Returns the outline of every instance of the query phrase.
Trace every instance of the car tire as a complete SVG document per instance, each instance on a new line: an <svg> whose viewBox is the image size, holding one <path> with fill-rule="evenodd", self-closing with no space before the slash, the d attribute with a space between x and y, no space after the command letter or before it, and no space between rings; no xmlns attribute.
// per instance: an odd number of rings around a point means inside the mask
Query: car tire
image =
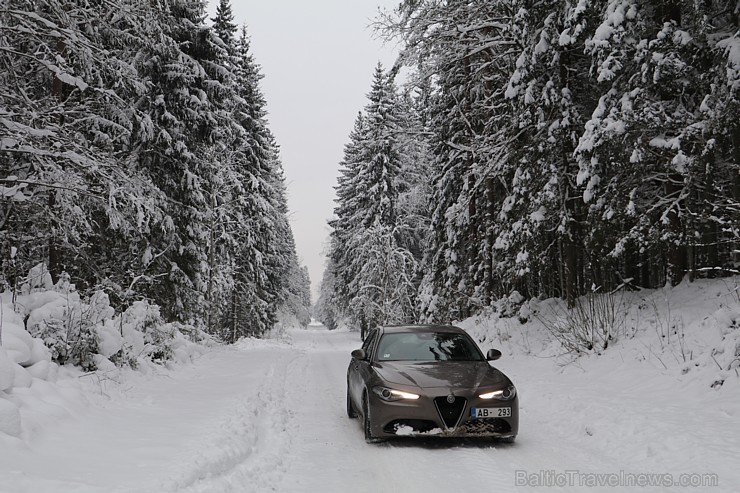
<svg viewBox="0 0 740 493"><path fill-rule="evenodd" d="M371 425L371 421L369 407L369 402L367 394L363 394L363 427L365 439L366 443L377 443L382 441L382 439L378 437L372 436Z"/></svg>
<svg viewBox="0 0 740 493"><path fill-rule="evenodd" d="M500 443L514 443L516 438L516 434L515 436L504 437L496 438L495 440Z"/></svg>
<svg viewBox="0 0 740 493"><path fill-rule="evenodd" d="M351 419L357 418L357 413L354 408L354 406L351 399L349 391L349 388L347 388L346 406L347 416Z"/></svg>

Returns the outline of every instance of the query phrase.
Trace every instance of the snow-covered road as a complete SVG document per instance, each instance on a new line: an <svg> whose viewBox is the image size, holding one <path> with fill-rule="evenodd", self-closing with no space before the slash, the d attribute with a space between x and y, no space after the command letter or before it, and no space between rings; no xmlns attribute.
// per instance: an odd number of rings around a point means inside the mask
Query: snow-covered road
<svg viewBox="0 0 740 493"><path fill-rule="evenodd" d="M358 334L313 328L290 332L292 342L247 341L236 347L213 350L191 365L162 375L141 376L128 380L127 388L106 387L108 395L35 437L26 448L0 451L0 491L11 493L77 492L267 492L566 491L733 491L739 479L735 469L740 460L739 407L697 403L687 398L666 404L670 392L654 381L625 383L624 372L558 372L552 360L506 356L496 364L518 385L521 401L520 436L514 445L466 440L408 440L366 445L358 421L345 417L345 374L350 351L359 346ZM664 476L659 487L593 486L594 482L635 479L638 473L665 474L678 481L686 473L717 474L718 488L668 487Z"/></svg>

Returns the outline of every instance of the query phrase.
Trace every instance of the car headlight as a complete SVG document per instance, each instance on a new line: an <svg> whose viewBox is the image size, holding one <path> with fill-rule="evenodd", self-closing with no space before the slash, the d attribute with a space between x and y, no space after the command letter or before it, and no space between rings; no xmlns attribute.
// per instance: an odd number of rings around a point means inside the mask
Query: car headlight
<svg viewBox="0 0 740 493"><path fill-rule="evenodd" d="M509 400L515 397L516 393L515 385L514 387L513 383L504 389L494 391L478 395L480 399L494 399Z"/></svg>
<svg viewBox="0 0 740 493"><path fill-rule="evenodd" d="M386 401L395 401L405 399L411 400L415 400L419 398L419 395L411 393L379 386L373 387L373 392L377 394L380 398Z"/></svg>

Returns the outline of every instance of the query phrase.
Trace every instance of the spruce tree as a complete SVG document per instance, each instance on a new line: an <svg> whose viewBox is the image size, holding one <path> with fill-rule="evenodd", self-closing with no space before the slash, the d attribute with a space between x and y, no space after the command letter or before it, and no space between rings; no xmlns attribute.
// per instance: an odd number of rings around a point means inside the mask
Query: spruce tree
<svg viewBox="0 0 740 493"><path fill-rule="evenodd" d="M737 16L731 1L691 5L679 2L638 3L630 1L604 1L569 3L502 0L491 2L401 2L394 15L382 19L384 32L401 40L403 46L399 62L412 69L411 86L419 90L432 86L429 113L430 149L433 156L433 234L425 263L426 275L419 289L422 306L429 319L463 318L516 290L528 296L561 296L573 304L577 296L595 288L609 291L627 282L653 288L689 275L709 275L730 272L738 236L738 170L737 122L730 115L737 112Z"/></svg>
<svg viewBox="0 0 740 493"><path fill-rule="evenodd" d="M636 285L653 286L679 282L688 272L692 277L703 271L713 276L732 266L734 256L724 246L737 241L737 220L732 220L740 197L737 192L737 140L731 136L739 128L736 119L728 116L738 110L736 83L727 67L733 64L729 48L737 38L737 16L730 14L730 2L696 5L658 2L650 5L611 3L603 9L600 24L585 45L597 68L595 75L601 87L599 103L586 125L577 150L580 172L577 180L587 186L583 197L588 203L592 228L602 240L602 255L619 262L618 269Z"/></svg>
<svg viewBox="0 0 740 493"><path fill-rule="evenodd" d="M204 313L200 308L207 288L212 195L218 192L218 166L212 159L221 142L227 138L229 131L224 107L227 100L230 72L225 65L227 57L222 45L211 29L204 24L204 4L200 1L178 1L155 4L153 13L161 29L138 57L138 69L148 79L149 87L147 97L139 99L137 109L146 115L145 124L148 131L144 135L139 154L140 165L166 197L167 218L152 231L151 239L154 263L151 271L164 276L147 286L149 295L160 302L166 316L183 320L202 320Z"/></svg>
<svg viewBox="0 0 740 493"><path fill-rule="evenodd" d="M232 11L230 0L220 0L216 10L216 16L211 19L213 23L213 28L216 34L223 42L226 46L234 46L236 41L235 36L238 30L238 26L234 22L234 17Z"/></svg>
<svg viewBox="0 0 740 493"><path fill-rule="evenodd" d="M364 113L357 117L350 142L346 147L337 192L336 218L330 223L333 228L331 258L334 268L333 286L337 302L332 312L345 314L349 322L364 334L366 330L379 324L414 320L415 290L413 282L416 264L412 254L398 242L403 233L398 222L398 192L401 163L399 152L399 125L397 93L392 79L379 63L375 70L372 86Z"/></svg>
<svg viewBox="0 0 740 493"><path fill-rule="evenodd" d="M12 284L38 262L45 262L55 282L64 270L81 290L106 282L116 292L131 281L130 271L141 268L138 260L145 251L138 249L151 223L162 218L156 191L131 158L139 119L130 102L143 94L145 84L127 58L132 53L122 43L135 38L132 16L115 16L100 4L86 4L70 10L70 3L59 0L32 2L12 0L0 12L0 67L0 119L4 133L0 143L0 185L5 199L2 206L0 236L5 251L16 251L12 259L3 258L3 273L13 272L7 280ZM10 260L14 269L5 269Z"/></svg>

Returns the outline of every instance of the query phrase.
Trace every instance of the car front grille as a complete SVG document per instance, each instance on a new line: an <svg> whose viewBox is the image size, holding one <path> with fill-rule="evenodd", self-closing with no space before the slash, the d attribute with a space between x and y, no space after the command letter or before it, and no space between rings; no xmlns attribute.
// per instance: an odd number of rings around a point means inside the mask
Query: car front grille
<svg viewBox="0 0 740 493"><path fill-rule="evenodd" d="M506 434L511 432L511 425L506 420L499 418L484 418L480 419L472 419L466 422L461 426L463 433L472 435L477 434L487 435L492 434Z"/></svg>
<svg viewBox="0 0 740 493"><path fill-rule="evenodd" d="M466 405L466 399L461 397L456 397L454 401L450 404L447 400L447 396L443 397L438 397L434 399L434 403L441 418L447 428L454 428L458 423Z"/></svg>

